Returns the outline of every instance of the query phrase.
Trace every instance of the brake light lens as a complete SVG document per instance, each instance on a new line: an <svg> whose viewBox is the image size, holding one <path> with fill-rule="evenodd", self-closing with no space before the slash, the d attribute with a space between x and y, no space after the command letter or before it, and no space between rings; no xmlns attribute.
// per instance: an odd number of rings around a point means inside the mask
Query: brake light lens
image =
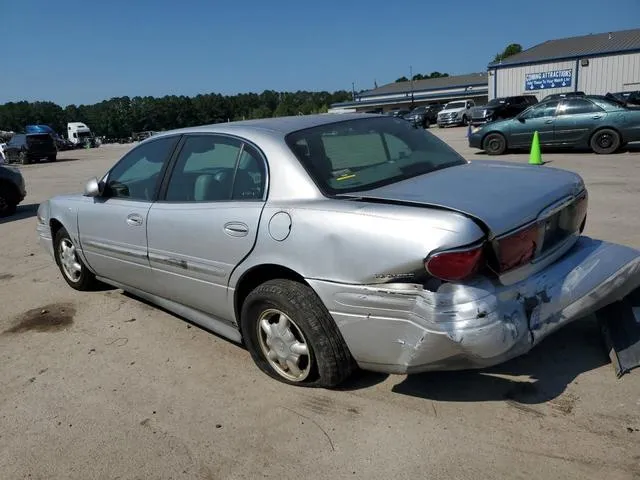
<svg viewBox="0 0 640 480"><path fill-rule="evenodd" d="M505 272L530 262L534 257L536 250L541 227L539 224L535 224L514 234L502 239L498 241L499 255L499 272Z"/></svg>
<svg viewBox="0 0 640 480"><path fill-rule="evenodd" d="M478 271L484 262L483 245L471 249L437 253L426 259L425 263L425 267L428 273L433 276L445 281L459 281L470 277Z"/></svg>

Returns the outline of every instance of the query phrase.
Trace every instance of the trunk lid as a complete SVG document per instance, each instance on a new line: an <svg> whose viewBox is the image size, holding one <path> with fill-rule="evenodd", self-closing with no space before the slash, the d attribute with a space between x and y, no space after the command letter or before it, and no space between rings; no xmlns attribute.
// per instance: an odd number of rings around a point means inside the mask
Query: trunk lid
<svg viewBox="0 0 640 480"><path fill-rule="evenodd" d="M500 236L530 222L535 221L544 210L562 200L576 196L585 188L580 175L567 171L545 167L534 167L508 162L475 160L471 163L444 169L378 188L346 195L352 197L382 201L403 202L454 210L475 218L482 222L490 229L492 236Z"/></svg>

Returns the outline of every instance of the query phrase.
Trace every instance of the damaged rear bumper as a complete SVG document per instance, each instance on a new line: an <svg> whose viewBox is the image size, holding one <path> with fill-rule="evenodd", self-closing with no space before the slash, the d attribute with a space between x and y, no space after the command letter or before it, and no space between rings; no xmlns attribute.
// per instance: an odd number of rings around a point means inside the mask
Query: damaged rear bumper
<svg viewBox="0 0 640 480"><path fill-rule="evenodd" d="M624 297L640 286L640 251L624 246L581 237L569 252L547 268L521 282L506 286L483 277L470 284L444 284L436 292L425 290L421 286L412 284L348 285L316 280L308 280L330 311L355 359L362 368L389 373L409 373L433 370L450 370L488 367L525 353L555 330Z"/></svg>

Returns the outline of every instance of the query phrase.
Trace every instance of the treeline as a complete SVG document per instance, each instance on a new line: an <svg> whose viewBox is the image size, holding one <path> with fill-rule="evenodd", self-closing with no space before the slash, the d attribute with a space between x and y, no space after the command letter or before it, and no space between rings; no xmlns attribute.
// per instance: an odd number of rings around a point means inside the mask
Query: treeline
<svg viewBox="0 0 640 480"><path fill-rule="evenodd" d="M11 102L0 106L0 130L20 132L29 124L45 124L65 135L67 122L85 122L96 135L117 138L129 137L133 132L165 130L190 126L238 120L326 112L332 103L351 100L351 93L346 91L326 92L299 91L295 92L279 92L268 90L259 94L251 93L228 96L217 94L204 94L193 97L183 96L147 97L117 97L91 105L70 105L63 108L52 102Z"/></svg>

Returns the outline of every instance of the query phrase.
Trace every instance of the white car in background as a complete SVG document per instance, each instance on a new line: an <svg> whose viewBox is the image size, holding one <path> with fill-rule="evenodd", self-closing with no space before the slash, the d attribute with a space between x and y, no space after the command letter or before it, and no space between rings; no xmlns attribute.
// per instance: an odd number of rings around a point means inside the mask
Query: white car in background
<svg viewBox="0 0 640 480"><path fill-rule="evenodd" d="M4 153L4 148L6 145L6 143L0 143L0 164L6 163L5 162L6 159Z"/></svg>

